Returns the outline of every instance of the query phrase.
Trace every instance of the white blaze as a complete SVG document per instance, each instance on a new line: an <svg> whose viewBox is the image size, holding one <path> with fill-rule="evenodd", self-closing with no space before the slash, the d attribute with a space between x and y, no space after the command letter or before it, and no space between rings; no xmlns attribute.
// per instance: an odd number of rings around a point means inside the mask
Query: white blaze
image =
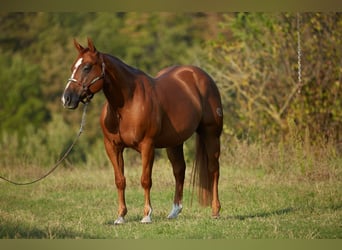
<svg viewBox="0 0 342 250"><path fill-rule="evenodd" d="M74 79L74 77L79 67L82 63L83 62L83 58L79 58L75 64L74 67L73 71L70 78L68 79ZM66 86L64 91L68 88L71 82L72 81L68 81L67 85ZM65 104L65 100L64 95L63 93L62 100L63 104Z"/></svg>
<svg viewBox="0 0 342 250"><path fill-rule="evenodd" d="M82 63L83 62L83 58L79 58L77 62L75 64L74 69L70 78L73 79L76 72L79 67Z"/></svg>

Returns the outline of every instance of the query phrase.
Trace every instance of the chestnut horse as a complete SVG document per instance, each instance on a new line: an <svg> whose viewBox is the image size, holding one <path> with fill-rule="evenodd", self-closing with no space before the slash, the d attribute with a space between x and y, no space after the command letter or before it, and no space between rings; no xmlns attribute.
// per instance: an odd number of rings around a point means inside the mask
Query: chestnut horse
<svg viewBox="0 0 342 250"><path fill-rule="evenodd" d="M141 71L130 66L113 56L98 52L92 41L88 38L88 48L84 48L74 39L74 43L79 54L72 67L72 74L63 93L62 100L64 107L74 109L78 107L79 102L89 102L94 94L102 90L107 100L102 110L100 121L103 131L105 148L114 168L115 182L118 193L118 217L114 224L121 224L125 222L124 218L127 213L125 198L126 181L124 174L124 167L123 152L126 147L133 148L141 154L142 160L142 167L141 184L144 190L144 210L142 223L150 223L152 211L150 196L152 168L154 159L155 148L166 148L168 157L172 165L175 182L175 191L172 210L167 218L176 218L182 209L183 186L186 166L183 153L183 143L195 132L197 133L196 142L196 160L194 166L194 177L199 189L199 200L201 205L211 205L213 218L217 218L221 207L218 195L220 141L223 119L221 100L219 92L212 78L200 68L193 66L174 66L161 70L154 79Z"/></svg>

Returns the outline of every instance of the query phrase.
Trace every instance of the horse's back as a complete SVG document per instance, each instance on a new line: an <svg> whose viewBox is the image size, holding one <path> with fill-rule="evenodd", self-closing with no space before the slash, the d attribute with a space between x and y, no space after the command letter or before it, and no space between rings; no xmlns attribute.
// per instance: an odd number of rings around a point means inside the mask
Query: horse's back
<svg viewBox="0 0 342 250"><path fill-rule="evenodd" d="M219 93L216 85L214 81L209 74L202 69L196 66L190 65L186 65L182 66L178 65L174 65L163 69L157 73L156 78L155 76L156 81L162 84L171 84L168 82L172 82L175 84L180 83L188 86L195 85L202 95L206 95L206 92L213 90L219 98Z"/></svg>

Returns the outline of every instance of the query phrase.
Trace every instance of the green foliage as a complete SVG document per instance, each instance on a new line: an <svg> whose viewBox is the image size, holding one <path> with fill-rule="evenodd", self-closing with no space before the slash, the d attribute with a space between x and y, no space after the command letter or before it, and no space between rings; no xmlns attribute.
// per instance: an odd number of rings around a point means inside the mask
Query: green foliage
<svg viewBox="0 0 342 250"><path fill-rule="evenodd" d="M45 122L49 121L49 114L47 109L45 106L45 101L42 94L40 75L40 71L38 67L34 65L31 65L18 55L11 57L2 54L0 57L0 65L3 65L0 69L0 90L2 94L2 98L0 100L0 116L1 120L0 127L0 131L16 131L22 136L27 126L31 125L39 127Z"/></svg>
<svg viewBox="0 0 342 250"><path fill-rule="evenodd" d="M341 111L342 107L341 74L341 13L300 13L300 28L302 55L302 86L297 83L297 15L290 13L236 13L232 14L216 13L143 13L139 12L117 13L104 12L94 13L0 13L0 89L3 96L0 101L0 133L6 140L18 145L18 151L24 141L29 145L35 141L47 150L56 138L55 153L45 152L54 159L58 151L66 147L53 134L70 138L69 131L77 131L81 117L81 112L67 111L61 105L60 98L64 88L66 79L70 76L70 67L77 53L73 46L72 38L76 38L84 45L87 37L92 38L100 51L118 56L129 64L154 75L162 68L175 64L195 64L207 70L217 82L222 96L225 116L223 142L227 144L229 137L246 138L251 141L266 140L270 142L285 139L291 140L291 129L298 131L298 138L305 142L305 136L309 135L310 141L323 134L326 141L340 141L342 125ZM74 154L75 160L87 164L103 166L107 164L102 160L103 153L94 158L87 152L91 150L102 152L102 136L98 121L101 108L106 99L99 93L92 101L87 116L87 124L78 153ZM186 159L191 162L193 153L193 145L191 141L185 145ZM56 124L70 129L63 134L53 130ZM132 165L138 161L127 151ZM32 157L39 150L32 146ZM51 162L51 158L44 160L44 164ZM51 141L41 138L51 136Z"/></svg>
<svg viewBox="0 0 342 250"><path fill-rule="evenodd" d="M54 115L50 123L43 129L38 129L30 124L26 125L24 133L28 136L22 136L17 132L3 132L0 144L1 149L0 156L0 165L7 167L19 166L24 167L37 166L50 168L53 163L57 161L62 154L62 150L66 150L67 146L69 146L74 135L70 129L66 125L63 121L61 115ZM80 161L81 157L77 153L75 149L70 159L77 157Z"/></svg>
<svg viewBox="0 0 342 250"><path fill-rule="evenodd" d="M230 132L240 138L256 139L261 136L275 140L287 135L289 128L287 122L289 118L294 119L303 137L305 129L309 128L313 141L323 133L329 140L340 141L341 128L341 98L342 93L340 85L341 75L341 57L342 15L332 13L303 13L298 16L300 23L298 30L297 23L297 15L289 14L240 13L233 15L226 15L220 25L221 33L219 37L209 42L207 46L211 60L207 66L217 80L222 91L226 113L226 123L230 128ZM298 71L297 31L299 31L301 43L301 69L302 81L300 84L297 77Z"/></svg>
<svg viewBox="0 0 342 250"><path fill-rule="evenodd" d="M340 141L342 128L342 97L341 74L342 42L342 16L340 13L336 14L314 13L316 14L303 14L301 18L303 37L303 74L303 85L300 95L294 102L291 111L291 116L294 117L298 127L303 131L308 128L312 139L316 139L314 135L323 135L327 140Z"/></svg>

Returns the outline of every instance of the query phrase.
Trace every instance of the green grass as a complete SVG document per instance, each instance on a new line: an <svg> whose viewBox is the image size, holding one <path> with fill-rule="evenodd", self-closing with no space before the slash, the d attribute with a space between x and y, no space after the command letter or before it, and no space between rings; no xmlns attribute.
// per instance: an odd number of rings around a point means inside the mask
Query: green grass
<svg viewBox="0 0 342 250"><path fill-rule="evenodd" d="M223 154L222 161L226 164L221 164L220 195L222 206L221 217L215 220L210 217L211 209L198 206L196 199L190 207L189 179L191 168L187 170L186 184L183 210L177 220L165 219L171 208L174 187L171 169L164 160L157 160L153 172L152 205L154 209L152 224L144 225L139 223L143 209L143 192L139 182L141 169L137 167L126 168L127 186L126 199L128 207L127 224L120 226L113 225L117 210L116 191L111 167L97 168L83 167L61 168L41 182L30 186L14 186L0 181L0 238L77 238L144 239L288 239L342 238L342 190L340 158L330 159L323 162L330 162L323 174L315 168L323 166L322 160L313 160L308 167L300 160L289 157L288 162L297 166L286 170L286 161L272 157L264 152L259 155L260 149L246 148L256 164L248 167L242 161L250 161L241 154L245 146L241 145L235 148L236 154ZM17 179L24 178L29 172L39 175L38 170L26 166L25 170L15 167L11 169L3 168L1 172ZM278 162L275 167L274 162Z"/></svg>

